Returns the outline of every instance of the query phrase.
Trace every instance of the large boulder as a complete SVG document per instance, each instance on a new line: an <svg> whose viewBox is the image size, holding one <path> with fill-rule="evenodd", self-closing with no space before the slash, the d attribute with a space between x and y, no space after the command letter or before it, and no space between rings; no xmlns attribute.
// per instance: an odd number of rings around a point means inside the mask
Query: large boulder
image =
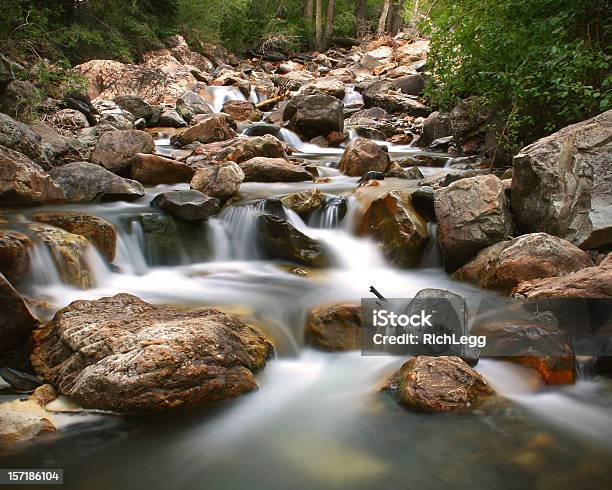
<svg viewBox="0 0 612 490"><path fill-rule="evenodd" d="M33 330L38 325L38 321L30 309L25 301L4 276L0 272L0 304L3 306L0 309L0 352L4 352L18 347L26 341Z"/></svg>
<svg viewBox="0 0 612 490"><path fill-rule="evenodd" d="M310 345L328 351L334 352L356 350L360 349L362 332L361 327L361 305L340 304L338 305L316 307L311 312L304 332L305 342Z"/></svg>
<svg viewBox="0 0 612 490"><path fill-rule="evenodd" d="M388 152L379 145L372 141L365 138L356 138L348 144L343 154L339 164L339 169L348 176L362 176L370 171L382 172L386 172L390 165L390 158Z"/></svg>
<svg viewBox="0 0 612 490"><path fill-rule="evenodd" d="M594 248L612 245L612 172L609 165L612 160L612 109L593 118L565 128L522 149L513 161L513 174L511 191L513 214L519 227L526 232L544 232L564 238L582 248Z"/></svg>
<svg viewBox="0 0 612 490"><path fill-rule="evenodd" d="M477 283L480 287L504 290L508 292L521 282L546 277L562 276L594 265L589 255L566 240L543 233L535 233L521 236L512 240L497 243L482 250L470 261L453 274L454 278Z"/></svg>
<svg viewBox="0 0 612 490"><path fill-rule="evenodd" d="M30 258L29 251L33 245L31 239L26 235L20 232L11 230L0 230L0 273L4 275L10 281L14 283L21 281L30 270Z"/></svg>
<svg viewBox="0 0 612 490"><path fill-rule="evenodd" d="M244 173L240 166L234 162L229 161L216 165L210 165L197 170L191 182L191 188L201 192L209 196L224 200L231 198L239 192L241 183L244 181L245 177Z"/></svg>
<svg viewBox="0 0 612 490"><path fill-rule="evenodd" d="M139 153L134 156L131 162L131 177L141 183L147 185L171 184L189 182L196 170L184 163L157 155Z"/></svg>
<svg viewBox="0 0 612 490"><path fill-rule="evenodd" d="M30 127L13 119L6 114L0 113L0 145L23 154L45 169L51 168L49 150L43 145L41 137Z"/></svg>
<svg viewBox="0 0 612 490"><path fill-rule="evenodd" d="M144 189L140 183L132 180L123 178L112 173L100 166L86 162L76 162L61 166L50 171L50 175L65 194L67 200L74 203L85 202L93 202L123 200L134 200L144 196Z"/></svg>
<svg viewBox="0 0 612 490"><path fill-rule="evenodd" d="M329 264L325 252L319 243L304 234L298 230L292 225L280 217L265 214L257 217L257 228L259 241L266 253L275 258L287 260L313 267L324 267Z"/></svg>
<svg viewBox="0 0 612 490"><path fill-rule="evenodd" d="M56 212L38 212L31 217L35 221L48 224L65 230L73 234L82 236L91 242L109 262L115 258L117 235L115 227L112 223L93 215L75 212L67 212L58 211Z"/></svg>
<svg viewBox="0 0 612 490"><path fill-rule="evenodd" d="M481 357L487 357L511 361L533 369L537 370L546 384L573 384L576 378L576 364L574 350L571 336L554 326L527 320L501 320L478 324L472 328L471 335L486 335L486 345L480 353Z"/></svg>
<svg viewBox="0 0 612 490"><path fill-rule="evenodd" d="M198 118L196 124L178 133L172 140L180 146L185 146L195 142L199 142L205 144L228 140L236 137L236 134L228 122L227 116L223 114L211 114Z"/></svg>
<svg viewBox="0 0 612 490"><path fill-rule="evenodd" d="M230 161L241 163L255 157L278 158L287 158L284 144L278 139L269 133L263 136L247 137L240 137L225 141L203 145L197 148L193 160L213 161L221 162Z"/></svg>
<svg viewBox="0 0 612 490"><path fill-rule="evenodd" d="M512 222L509 207L502 181L493 175L483 175L464 179L454 182L447 187L436 189L434 197L435 212L438 223L438 232L439 242L446 269L453 272L482 249L500 241L507 240L512 234Z"/></svg>
<svg viewBox="0 0 612 490"><path fill-rule="evenodd" d="M239 164L245 175L245 182L292 182L309 181L313 180L313 175L303 167L292 163L282 158L276 158L256 157Z"/></svg>
<svg viewBox="0 0 612 490"><path fill-rule="evenodd" d="M0 205L12 206L19 205L37 205L61 202L66 198L61 188L41 167L24 155L0 145Z"/></svg>
<svg viewBox="0 0 612 490"><path fill-rule="evenodd" d="M429 238L429 234L426 222L413 208L409 194L403 191L393 190L383 196L373 200L362 219L359 230L361 234L369 235L376 239L387 257L393 264L410 267L418 265Z"/></svg>
<svg viewBox="0 0 612 490"><path fill-rule="evenodd" d="M215 197L210 197L196 190L174 190L158 194L151 202L152 207L161 209L178 218L187 221L196 221L205 219L218 213L220 209L220 201Z"/></svg>
<svg viewBox="0 0 612 490"><path fill-rule="evenodd" d="M604 262L600 266L585 268L573 273L560 277L553 277L520 282L513 291L514 297L530 299L559 298L612 299L612 261Z"/></svg>
<svg viewBox="0 0 612 490"><path fill-rule="evenodd" d="M58 312L37 336L35 348L31 357L32 365L43 378L58 388L59 392L86 408L106 409L121 412L164 410L230 398L257 388L254 372L263 368L273 349L267 338L235 317L211 308L205 308L185 312L163 306L151 305L132 295L120 294L94 301L76 301Z"/></svg>
<svg viewBox="0 0 612 490"><path fill-rule="evenodd" d="M139 153L149 154L155 152L155 143L151 135L143 131L137 130L125 130L121 131L104 132L100 137L91 156L91 162L102 166L108 170L115 173L121 171L130 166L131 161L134 156Z"/></svg>
<svg viewBox="0 0 612 490"><path fill-rule="evenodd" d="M212 114L213 112L206 100L199 95L191 91L187 91L180 97L176 100L176 110L181 117L186 121L189 122L196 116L202 114Z"/></svg>
<svg viewBox="0 0 612 490"><path fill-rule="evenodd" d="M87 259L88 249L90 245L87 239L80 235L74 234L58 227L36 223L31 223L29 228L44 244L48 249L54 262L57 271L63 283L82 289L86 289L92 287L94 283L93 271L89 269L89 264Z"/></svg>
<svg viewBox="0 0 612 490"><path fill-rule="evenodd" d="M282 120L287 121L287 127L293 130L305 138L312 138L318 136L325 136L333 131L343 132L344 128L344 104L339 100L332 96L319 94L321 95L301 95L291 99L285 107Z"/></svg>
<svg viewBox="0 0 612 490"><path fill-rule="evenodd" d="M469 409L483 399L494 394L493 390L479 373L458 357L450 356L431 357L427 356L413 357L405 363L401 367L387 382L384 389L394 394L399 403L409 408L422 411L456 411Z"/></svg>

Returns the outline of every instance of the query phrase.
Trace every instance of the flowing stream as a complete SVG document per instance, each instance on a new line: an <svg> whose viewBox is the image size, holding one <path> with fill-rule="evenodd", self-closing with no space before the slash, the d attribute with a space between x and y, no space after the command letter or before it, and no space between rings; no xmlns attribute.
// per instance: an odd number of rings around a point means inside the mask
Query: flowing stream
<svg viewBox="0 0 612 490"><path fill-rule="evenodd" d="M485 407L463 414L420 414L404 410L377 388L403 361L396 357L365 357L357 353L330 354L304 348L302 334L309 310L316 305L369 298L372 284L389 297L410 297L423 288L444 288L474 299L496 295L450 279L442 268L435 240L417 269L399 269L388 264L375 242L353 234L363 205L351 193L358 181L333 168L343 151L303 143L295 133L282 129L280 136L302 157L311 160L330 181L316 185L325 193L325 207L306 222L275 198L314 187L312 183L244 183L241 189L241 201L222 211L219 215L186 231L184 225L153 211L148 205L154 196L166 190L188 188L188 184L148 188L146 196L137 202L45 207L44 211L73 209L101 216L116 225L119 235L116 258L110 267L92 248L87 255L87 261L95 286L82 291L63 283L47 248L39 243L32 252L33 272L24 292L46 304L40 311L48 317L75 299L93 299L122 292L132 293L146 301L188 307L211 305L251 317L275 340L276 356L258 376L259 391L211 406L153 416L123 417L74 413L56 415L60 431L0 455L2 467L64 468L65 488L244 489L292 489L457 488L457 481L472 489L509 488L559 489L576 487L612 488L612 387L609 381L585 377L570 387L544 387L530 371L509 363L482 359L477 367L501 396L494 407ZM262 255L255 236L255 216L264 213L280 214L305 234L322 242L332 258L332 266L303 278ZM226 99L247 99L233 87L217 87L210 94L211 107L218 111ZM20 210L8 216L11 227L26 231L31 215L43 209ZM421 152L413 147L388 145L393 159ZM390 179L381 185L397 188L415 186L417 181ZM421 167L426 176L439 170ZM349 103L359 102L352 91ZM160 149L169 142L159 140ZM429 228L435 238L435 224Z"/></svg>

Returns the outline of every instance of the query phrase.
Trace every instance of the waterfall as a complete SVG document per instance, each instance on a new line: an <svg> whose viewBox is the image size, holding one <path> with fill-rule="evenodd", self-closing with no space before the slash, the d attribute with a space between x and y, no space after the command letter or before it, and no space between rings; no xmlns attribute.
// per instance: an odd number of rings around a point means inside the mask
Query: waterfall
<svg viewBox="0 0 612 490"><path fill-rule="evenodd" d="M345 96L343 101L345 106L352 106L363 105L364 101L362 95L356 91L354 85L346 85L346 91Z"/></svg>
<svg viewBox="0 0 612 490"><path fill-rule="evenodd" d="M28 248L28 252L31 266L30 269L30 280L34 286L39 286L44 287L60 285L62 283L54 261L49 250L45 245L35 244L35 246Z"/></svg>
<svg viewBox="0 0 612 490"><path fill-rule="evenodd" d="M234 86L208 86L206 89L206 98L212 110L216 113L220 113L225 102L232 100L246 101L247 100L238 87ZM257 102L257 97L252 88L250 96L252 102L254 97Z"/></svg>
<svg viewBox="0 0 612 490"><path fill-rule="evenodd" d="M430 238L429 242L423 254L423 257L421 263L421 267L426 268L437 268L442 267L442 260L438 241L437 224L432 222L428 222L427 225Z"/></svg>

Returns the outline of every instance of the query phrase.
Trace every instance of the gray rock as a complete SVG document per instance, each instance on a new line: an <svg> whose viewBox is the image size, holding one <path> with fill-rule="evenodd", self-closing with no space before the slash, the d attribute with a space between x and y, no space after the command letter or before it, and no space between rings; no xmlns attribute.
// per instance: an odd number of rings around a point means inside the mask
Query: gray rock
<svg viewBox="0 0 612 490"><path fill-rule="evenodd" d="M151 135L143 131L135 130L104 132L98 140L91 156L91 161L96 164L100 165L112 172L118 172L129 167L132 159L136 154L141 153L147 154L155 152L155 143Z"/></svg>
<svg viewBox="0 0 612 490"><path fill-rule="evenodd" d="M49 169L51 165L48 155L42 143L42 138L28 126L20 122L16 121L8 115L0 113L0 145L23 154L28 157L44 169Z"/></svg>
<svg viewBox="0 0 612 490"><path fill-rule="evenodd" d="M292 163L282 158L276 158L256 157L239 164L244 174L245 178L245 182L292 182L309 181L313 180L313 175L303 167Z"/></svg>
<svg viewBox="0 0 612 490"><path fill-rule="evenodd" d="M178 113L185 121L190 122L197 114L212 114L213 112L206 100L194 92L188 91L176 100L176 110Z"/></svg>
<svg viewBox="0 0 612 490"><path fill-rule="evenodd" d="M283 120L287 122L287 127L295 131L302 136L309 139L318 136L325 136L333 131L343 132L344 128L344 104L335 97L327 95L299 95L289 101L284 110L283 115Z"/></svg>
<svg viewBox="0 0 612 490"><path fill-rule="evenodd" d="M54 431L56 429L50 420L31 413L9 410L0 410L0 443L21 443L32 439L44 432Z"/></svg>
<svg viewBox="0 0 612 490"><path fill-rule="evenodd" d="M216 165L207 166L197 170L191 182L191 188L210 196L222 200L227 200L239 192L241 183L245 180L245 176L243 171L237 163L229 161Z"/></svg>
<svg viewBox="0 0 612 490"><path fill-rule="evenodd" d="M205 219L218 213L220 209L220 202L218 198L208 196L196 190L175 190L158 194L151 202L152 207L161 209L171 214L177 218L187 221L193 221Z"/></svg>
<svg viewBox="0 0 612 490"><path fill-rule="evenodd" d="M54 169L48 172L65 194L68 202L92 202L126 200L134 200L144 196L144 187L138 182L120 177L100 166L87 162L74 162Z"/></svg>
<svg viewBox="0 0 612 490"><path fill-rule="evenodd" d="M114 98L113 100L119 107L133 115L135 119L144 119L148 121L152 118L154 111L153 107L141 97L134 95L122 95Z"/></svg>
<svg viewBox="0 0 612 490"><path fill-rule="evenodd" d="M173 109L163 110L158 122L159 127L169 127L176 128L185 127L189 125L183 118L176 110Z"/></svg>

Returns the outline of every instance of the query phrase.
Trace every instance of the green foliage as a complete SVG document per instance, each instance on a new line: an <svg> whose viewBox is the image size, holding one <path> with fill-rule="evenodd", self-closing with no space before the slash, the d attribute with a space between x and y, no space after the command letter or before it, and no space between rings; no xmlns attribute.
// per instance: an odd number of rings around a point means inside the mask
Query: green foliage
<svg viewBox="0 0 612 490"><path fill-rule="evenodd" d="M506 124L504 134L507 144L521 144L573 122L583 119L612 107L612 78L609 74L612 58L606 33L610 27L610 18L606 0L464 0L460 2L449 1L436 2L431 13L431 23L423 27L426 33L431 33L431 49L429 57L433 81L427 89L430 97L443 109L449 109L458 99L473 95L482 96L505 114Z"/></svg>

